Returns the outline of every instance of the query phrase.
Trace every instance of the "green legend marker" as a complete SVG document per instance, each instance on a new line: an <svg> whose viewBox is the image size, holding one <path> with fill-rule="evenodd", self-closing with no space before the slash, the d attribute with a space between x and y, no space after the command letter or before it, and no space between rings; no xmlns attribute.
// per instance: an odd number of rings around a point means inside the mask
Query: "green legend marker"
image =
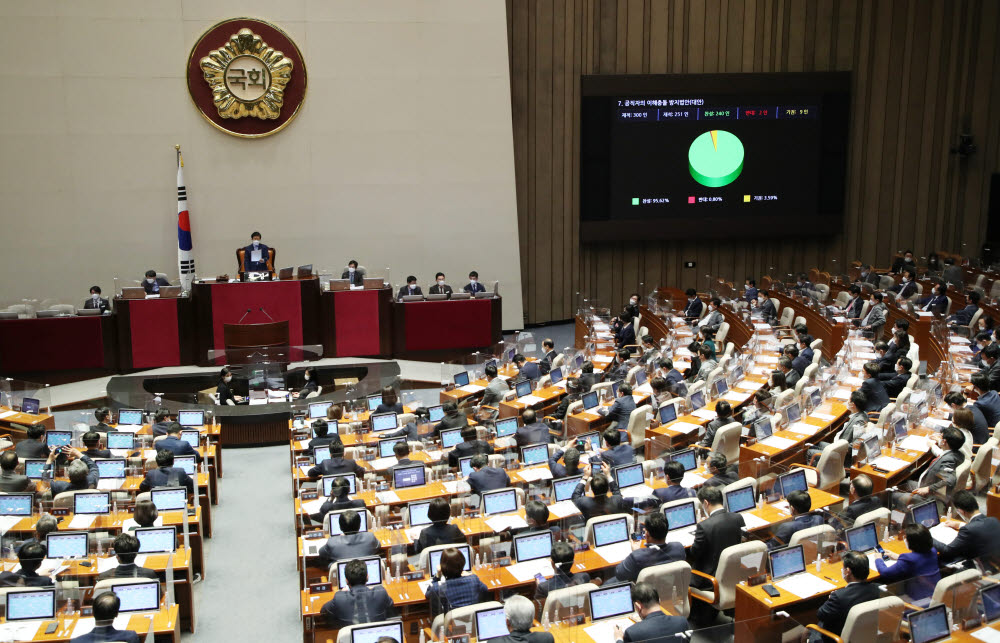
<svg viewBox="0 0 1000 643"><path fill-rule="evenodd" d="M688 153L690 174L700 184L706 187L722 187L734 181L742 173L744 158L744 148L742 142L732 133L722 130L712 130L699 136L692 142Z"/></svg>
<svg viewBox="0 0 1000 643"><path fill-rule="evenodd" d="M632 202L631 200L633 206L641 204L640 203L640 199L638 198L632 198Z"/></svg>

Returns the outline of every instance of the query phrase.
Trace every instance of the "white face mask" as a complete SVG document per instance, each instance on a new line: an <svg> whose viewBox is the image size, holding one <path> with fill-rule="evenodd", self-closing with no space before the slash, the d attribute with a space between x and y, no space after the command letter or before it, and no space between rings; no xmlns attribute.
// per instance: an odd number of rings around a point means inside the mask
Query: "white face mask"
<svg viewBox="0 0 1000 643"><path fill-rule="evenodd" d="M257 247L260 245L260 241L255 239L255 240L252 241L252 245L255 247Z"/></svg>
<svg viewBox="0 0 1000 643"><path fill-rule="evenodd" d="M745 284L745 290L749 291L751 287L750 284Z"/></svg>
<svg viewBox="0 0 1000 643"><path fill-rule="evenodd" d="M437 280L437 285L441 286L445 285L445 281L442 279Z"/></svg>
<svg viewBox="0 0 1000 643"><path fill-rule="evenodd" d="M759 302L763 303L764 299L764 297L763 296L759 296L758 299Z"/></svg>
<svg viewBox="0 0 1000 643"><path fill-rule="evenodd" d="M304 378L307 381L311 380L310 379L310 375L309 373L305 373Z"/></svg>
<svg viewBox="0 0 1000 643"><path fill-rule="evenodd" d="M146 282L150 284L152 284L155 282L155 278L146 278Z"/></svg>
<svg viewBox="0 0 1000 643"><path fill-rule="evenodd" d="M905 277L904 276L901 280L903 284L908 283L909 279Z"/></svg>
<svg viewBox="0 0 1000 643"><path fill-rule="evenodd" d="M349 267L349 273L354 274L356 270L354 267Z"/></svg>
<svg viewBox="0 0 1000 643"><path fill-rule="evenodd" d="M231 375L227 375L224 379L225 382L227 383L231 381L232 380L232 376Z"/></svg>
<svg viewBox="0 0 1000 643"><path fill-rule="evenodd" d="M634 298L630 299L630 305L634 305L638 304L638 300Z"/></svg>
<svg viewBox="0 0 1000 643"><path fill-rule="evenodd" d="M474 284L477 283L477 278L470 278L470 283Z"/></svg>
<svg viewBox="0 0 1000 643"><path fill-rule="evenodd" d="M100 296L98 293L92 293L91 296L94 301L98 300Z"/></svg>
<svg viewBox="0 0 1000 643"><path fill-rule="evenodd" d="M408 286L409 290L415 290L416 286L416 284L409 284Z"/></svg>

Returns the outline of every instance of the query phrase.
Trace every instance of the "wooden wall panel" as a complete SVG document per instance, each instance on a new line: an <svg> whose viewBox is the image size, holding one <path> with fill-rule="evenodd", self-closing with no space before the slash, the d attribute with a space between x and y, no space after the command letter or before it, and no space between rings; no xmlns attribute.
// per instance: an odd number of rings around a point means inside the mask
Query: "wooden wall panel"
<svg viewBox="0 0 1000 643"><path fill-rule="evenodd" d="M707 273L741 282L746 275L782 275L815 266L839 272L854 259L885 265L896 250L912 247L919 257L937 249L974 254L985 233L990 174L1000 170L1000 11L996 0L507 0L517 195L525 317L528 324L571 318L582 297L618 307L630 292L662 285L705 288ZM578 239L581 74L815 71L853 71L851 128L844 221L841 233L832 237L742 243L737 240L689 242L632 242L582 245ZM979 151L968 160L949 153L960 132L972 132ZM698 263L695 269L682 268L689 259Z"/></svg>

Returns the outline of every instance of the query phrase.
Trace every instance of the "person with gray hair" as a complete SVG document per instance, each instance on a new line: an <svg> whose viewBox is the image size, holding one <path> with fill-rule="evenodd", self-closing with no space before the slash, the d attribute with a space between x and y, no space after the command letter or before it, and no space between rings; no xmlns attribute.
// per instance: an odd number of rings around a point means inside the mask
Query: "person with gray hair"
<svg viewBox="0 0 1000 643"><path fill-rule="evenodd" d="M46 513L40 517L35 526L33 537L26 539L21 545L18 550L31 543L40 543L44 549L46 545L46 536L50 533L57 531L58 527L58 519L50 514Z"/></svg>
<svg viewBox="0 0 1000 643"><path fill-rule="evenodd" d="M91 489L96 487L99 479L99 471L95 462L88 456L73 447L62 447L62 452L71 460L65 471L70 482L53 480L53 462L60 452L60 449L53 449L50 453L42 472L43 479L50 481L50 488L53 497L66 491Z"/></svg>
<svg viewBox="0 0 1000 643"><path fill-rule="evenodd" d="M535 616L535 610L533 602L524 596L516 594L504 601L504 613L509 631L508 635L491 639L491 643L554 643L554 636L548 632L530 632Z"/></svg>

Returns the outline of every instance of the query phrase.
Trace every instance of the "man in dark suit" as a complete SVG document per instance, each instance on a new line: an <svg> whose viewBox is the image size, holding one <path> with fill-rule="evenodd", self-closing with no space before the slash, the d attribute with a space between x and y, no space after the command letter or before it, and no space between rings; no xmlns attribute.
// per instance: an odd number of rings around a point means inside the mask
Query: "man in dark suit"
<svg viewBox="0 0 1000 643"><path fill-rule="evenodd" d="M538 379L541 375L540 369L537 362L531 362L526 359L524 355L520 354L516 354L513 361L515 365L519 370L520 377L534 381Z"/></svg>
<svg viewBox="0 0 1000 643"><path fill-rule="evenodd" d="M549 459L549 468L554 478L560 478L584 473L584 470L580 466L581 451L575 447L569 447L564 451L560 449L551 455ZM558 462L561 458L562 463Z"/></svg>
<svg viewBox="0 0 1000 643"><path fill-rule="evenodd" d="M654 496L662 503L678 500L692 498L696 496L696 491L682 486L682 482L685 474L684 466L679 462L671 461L664 464L664 474L667 484L665 488L654 489Z"/></svg>
<svg viewBox="0 0 1000 643"><path fill-rule="evenodd" d="M83 308L86 309L100 309L102 314L110 309L109 299L101 297L102 290L99 286L95 285L90 288L90 297L85 302Z"/></svg>
<svg viewBox="0 0 1000 643"><path fill-rule="evenodd" d="M546 631L532 632L531 629L534 623L535 607L531 600L524 596L516 594L505 600L503 608L509 634L490 639L490 643L554 643L554 638L552 634Z"/></svg>
<svg viewBox="0 0 1000 643"><path fill-rule="evenodd" d="M171 451L163 450L157 450L156 455L157 468L149 470L140 484L139 491L146 492L158 487L183 486L187 489L189 499L194 493L194 482L183 469L173 467L174 461L174 455Z"/></svg>
<svg viewBox="0 0 1000 643"><path fill-rule="evenodd" d="M869 285L873 288L878 288L880 284L880 277L872 268L870 264L863 264L860 269L860 283Z"/></svg>
<svg viewBox="0 0 1000 643"><path fill-rule="evenodd" d="M7 450L0 455L0 491L7 493L26 492L34 491L35 485L33 481L25 476L14 472L19 463L17 455L14 451Z"/></svg>
<svg viewBox="0 0 1000 643"><path fill-rule="evenodd" d="M968 404L965 396L962 391L948 393L944 397L944 401L953 412L966 407L972 412L974 426L972 433L975 438L989 435L989 425L981 409L973 404ZM985 440L976 440L974 443L981 444L985 443Z"/></svg>
<svg viewBox="0 0 1000 643"><path fill-rule="evenodd" d="M981 411L986 421L988 426L996 426L1000 421L1000 395L995 391L990 388L989 377L981 373L974 373L970 379L971 383L978 396L973 405Z"/></svg>
<svg viewBox="0 0 1000 643"><path fill-rule="evenodd" d="M897 360L894 372L890 373L880 373L879 379L883 381L887 394L893 398L897 397L906 385L911 377L912 360L906 357L901 357Z"/></svg>
<svg viewBox="0 0 1000 643"><path fill-rule="evenodd" d="M864 305L864 300L861 295L861 288L856 285L852 285L849 290L851 295L851 298L845 308L844 316L850 319L860 319L862 310Z"/></svg>
<svg viewBox="0 0 1000 643"><path fill-rule="evenodd" d="M786 347L785 351L787 356L792 360L792 369L800 376L804 375L804 371L811 363L811 358L807 358L803 356L799 348L793 345L791 345Z"/></svg>
<svg viewBox="0 0 1000 643"><path fill-rule="evenodd" d="M881 411L889 402L889 396L883 383L878 379L880 368L877 362L867 362L864 366L864 370L866 377L862 384L860 389L865 395L867 402L866 412Z"/></svg>
<svg viewBox="0 0 1000 643"><path fill-rule="evenodd" d="M423 528L418 539L414 544L414 553L419 553L429 547L447 544L466 544L467 538L458 526L449 522L451 509L450 503L446 498L436 497L430 501L427 511L427 515L431 523Z"/></svg>
<svg viewBox="0 0 1000 643"><path fill-rule="evenodd" d="M964 273L961 266L955 264L955 260L951 257L947 257L944 261L945 266L942 274L942 278L946 284L956 287L960 289L964 287Z"/></svg>
<svg viewBox="0 0 1000 643"><path fill-rule="evenodd" d="M697 496L702 506L706 519L696 525L693 543L688 552L688 561L693 569L710 576L715 576L722 552L727 548L742 542L742 534L745 525L743 517L739 514L726 511L723 506L723 497L721 488L716 486L703 487L698 492ZM712 583L708 580L692 574L691 586L700 589L711 589Z"/></svg>
<svg viewBox="0 0 1000 643"><path fill-rule="evenodd" d="M864 474L860 474L851 480L849 496L849 504L842 514L852 524L860 516L880 508L881 504L878 498L872 495L873 488L873 484L870 478Z"/></svg>
<svg viewBox="0 0 1000 643"><path fill-rule="evenodd" d="M661 608L659 595L653 584L639 583L632 587L631 594L634 607L641 620L625 629L617 624L615 628L615 643L666 643L674 641L680 642L685 640L681 635L690 628L685 617L666 614Z"/></svg>
<svg viewBox="0 0 1000 643"><path fill-rule="evenodd" d="M18 557L20 566L20 570L16 573L20 580L25 586L32 587L52 587L54 583L51 577L37 574L37 571L41 565L45 557L46 551L42 544L36 542L24 544L18 551Z"/></svg>
<svg viewBox="0 0 1000 643"><path fill-rule="evenodd" d="M27 426L26 433L26 438L16 443L15 447L15 451L18 457L22 459L45 458L49 455L50 451L45 442L45 429L44 425L38 424Z"/></svg>
<svg viewBox="0 0 1000 643"><path fill-rule="evenodd" d="M870 571L868 558L859 552L849 551L843 555L843 577L848 586L832 592L817 612L816 617L819 627L837 636L841 635L849 612L855 605L878 599L881 592L876 584L866 582ZM814 632L809 640L814 643L819 643L823 640L822 636Z"/></svg>
<svg viewBox="0 0 1000 643"><path fill-rule="evenodd" d="M707 464L708 472L712 476L703 484L723 487L737 481L738 478L736 472L729 470L727 458L723 453L713 453L708 459Z"/></svg>
<svg viewBox="0 0 1000 643"><path fill-rule="evenodd" d="M903 487L908 493L892 494L898 509L942 491L947 498L954 493L957 480L956 469L965 461L965 455L961 450L965 442L965 436L957 427L950 426L943 429L937 437L937 448L945 451L929 463L924 471L915 482L911 480Z"/></svg>
<svg viewBox="0 0 1000 643"><path fill-rule="evenodd" d="M393 444L393 454L396 459L396 464L389 467L387 471L387 476L390 480L394 480L394 470L399 467L405 467L410 465L425 464L421 461L414 460L409 457L411 452L409 444L405 441L401 441Z"/></svg>
<svg viewBox="0 0 1000 643"><path fill-rule="evenodd" d="M897 302L905 300L917 293L917 288L914 273L908 269L903 271L902 275L900 279L900 283L888 288L889 292L895 293Z"/></svg>
<svg viewBox="0 0 1000 643"><path fill-rule="evenodd" d="M307 447L310 451L314 448L320 446L327 446L336 443L342 443L338 434L329 435L329 425L326 420L321 418L314 421L311 426L312 430L315 435L308 443Z"/></svg>
<svg viewBox="0 0 1000 643"><path fill-rule="evenodd" d="M617 428L608 428L602 434L602 438L605 446L605 450L601 454L602 461L610 467L632 464L635 462L635 455L634 450L629 443L622 444L622 434Z"/></svg>
<svg viewBox="0 0 1000 643"><path fill-rule="evenodd" d="M390 597L382 585L367 585L368 579L367 563L359 560L352 560L343 567L349 589L336 592L333 598L321 607L321 613L325 619L326 626L330 628L341 628L353 625L383 621L397 613Z"/></svg>
<svg viewBox="0 0 1000 643"><path fill-rule="evenodd" d="M435 437L440 437L440 432L443 430L458 428L468 426L468 420L465 414L458 409L458 405L454 402L447 402L441 407L444 415L440 421L435 425L434 432Z"/></svg>
<svg viewBox="0 0 1000 643"><path fill-rule="evenodd" d="M542 443L551 443L551 438L548 426L543 422L537 421L537 416L535 410L528 408L522 414L522 418L525 425L518 428L515 434L515 440L518 446L523 446Z"/></svg>
<svg viewBox="0 0 1000 643"><path fill-rule="evenodd" d="M91 429L100 433L116 430L110 425L112 418L111 410L107 407L101 407L94 411L97 424L91 428Z"/></svg>
<svg viewBox="0 0 1000 643"><path fill-rule="evenodd" d="M906 270L915 271L915 264L912 250L906 249L902 256L897 256L894 260L890 271L894 274L898 274L903 272Z"/></svg>
<svg viewBox="0 0 1000 643"><path fill-rule="evenodd" d="M117 630L113 624L119 614L120 600L113 591L104 591L95 597L92 604L95 623L92 631L72 639L74 643L95 643L112 642L139 643L140 639L136 632L129 630Z"/></svg>
<svg viewBox="0 0 1000 643"><path fill-rule="evenodd" d="M987 376L989 383L989 388L994 391L1000 391L1000 358L1000 346L991 343L980 351L980 357L984 366L979 372Z"/></svg>
<svg viewBox="0 0 1000 643"><path fill-rule="evenodd" d="M459 466L459 459L480 454L490 455L494 453L494 447L487 441L477 439L477 428L473 426L467 426L462 429L461 434L463 441L455 446L448 454L448 462L450 467L454 468Z"/></svg>
<svg viewBox="0 0 1000 643"><path fill-rule="evenodd" d="M765 323L774 323L777 318L777 311L774 304L769 297L769 292L766 290L762 290L758 292L757 306Z"/></svg>
<svg viewBox="0 0 1000 643"><path fill-rule="evenodd" d="M344 458L344 448L343 444L330 444L330 457L326 460L319 464L314 466L308 471L308 475L311 480L316 480L323 476L339 474L353 473L357 476L363 476L365 471L363 467L353 460Z"/></svg>
<svg viewBox="0 0 1000 643"><path fill-rule="evenodd" d="M580 394L584 394L590 391L595 384L601 381L600 377L594 373L594 363L588 360L583 363L581 367L580 383L581 387Z"/></svg>
<svg viewBox="0 0 1000 643"><path fill-rule="evenodd" d="M318 555L321 566L325 568L335 561L375 555L380 551L379 541L371 531L360 531L361 525L361 517L358 511L349 509L336 516L342 534L331 536L319 550Z"/></svg>
<svg viewBox="0 0 1000 643"><path fill-rule="evenodd" d="M310 515L310 518L317 523L322 524L327 513L334 511L338 511L348 509L364 509L366 506L363 499L349 499L350 483L346 478L337 478L332 481L328 498L322 505L318 513Z"/></svg>
<svg viewBox="0 0 1000 643"><path fill-rule="evenodd" d="M633 551L622 561L616 566L614 578L618 581L636 582L641 571L649 567L672 562L685 560L686 554L684 546L677 542L666 542L668 530L668 522L666 516L658 511L650 514L645 521L646 533L646 543L644 547L640 547L638 542L633 541Z"/></svg>
<svg viewBox="0 0 1000 643"><path fill-rule="evenodd" d="M946 296L947 284L936 283L933 287L930 295L919 300L916 307L918 310L935 313L939 315L944 315L948 305L948 297Z"/></svg>
<svg viewBox="0 0 1000 643"><path fill-rule="evenodd" d="M168 427L166 437L155 443L156 450L166 450L170 451L176 456L195 456L196 462L200 463L202 459L201 454L196 450L186 441L180 438L182 428L180 424L176 422L172 422Z"/></svg>
<svg viewBox="0 0 1000 643"><path fill-rule="evenodd" d="M354 259L350 260L346 269L342 272L341 279L348 279L351 286L364 286L364 274L358 269L359 263Z"/></svg>
<svg viewBox="0 0 1000 643"><path fill-rule="evenodd" d="M168 428L172 422L169 418L169 413L167 409L163 409L161 408L155 413L151 427L152 435L155 437L166 435Z"/></svg>
<svg viewBox="0 0 1000 643"><path fill-rule="evenodd" d="M411 275L407 277L406 286L401 286L397 295L397 299L400 300L405 296L414 295L423 295L421 288L417 284L417 280L416 276Z"/></svg>
<svg viewBox="0 0 1000 643"><path fill-rule="evenodd" d="M158 575L153 569L137 566L134 561L140 549L140 545L136 536L131 533L125 532L118 535L114 541L114 550L118 563L116 567L99 574L98 579L102 580L110 578L141 578L158 579Z"/></svg>
<svg viewBox="0 0 1000 643"><path fill-rule="evenodd" d="M973 317L979 308L979 303L981 296L978 292L972 291L967 294L967 305L962 309L954 313L950 316L948 321L952 324L958 326L968 326L971 322Z"/></svg>
<svg viewBox="0 0 1000 643"><path fill-rule="evenodd" d="M696 321L700 318L704 303L697 297L697 291L693 288L688 288L685 293L687 297L687 301L681 314L688 322Z"/></svg>
<svg viewBox="0 0 1000 643"><path fill-rule="evenodd" d="M244 248L244 255L243 272L262 272L270 270L268 265L269 259L269 248L265 244L261 243L261 233L255 230L251 235L251 243ZM259 255L259 259L254 261L255 255Z"/></svg>
<svg viewBox="0 0 1000 643"><path fill-rule="evenodd" d="M450 296L454 290L445 281L445 274L439 271L435 276L436 283L430 287L429 294L446 294Z"/></svg>
<svg viewBox="0 0 1000 643"><path fill-rule="evenodd" d="M65 491L90 489L96 487L99 479L99 471L97 465L90 457L71 447L63 447L63 452L70 461L66 469L66 475L70 481L52 480L53 472L53 464L60 452L54 450L50 453L43 468L42 478L49 481L50 490L53 497Z"/></svg>
<svg viewBox="0 0 1000 643"><path fill-rule="evenodd" d="M633 319L630 318L627 323L625 323L616 336L616 344L618 349L621 349L627 346L636 344L636 337Z"/></svg>
<svg viewBox="0 0 1000 643"><path fill-rule="evenodd" d="M506 381L498 376L498 371L496 365L492 363L485 366L484 373L489 383L483 391L483 396L480 402L480 407L487 406L497 408L510 388Z"/></svg>
<svg viewBox="0 0 1000 643"><path fill-rule="evenodd" d="M477 293L486 292L486 288L479 282L479 276L477 271L471 271L469 274L469 282L463 287L463 291L469 293L473 296Z"/></svg>
<svg viewBox="0 0 1000 643"><path fill-rule="evenodd" d="M85 449L84 454L93 459L112 458L114 454L108 449L101 449L101 435L97 431L91 430L83 435L81 439Z"/></svg>
<svg viewBox="0 0 1000 643"><path fill-rule="evenodd" d="M480 494L485 491L507 488L510 484L510 479L506 472L500 468L488 466L488 457L484 454L476 454L470 462L473 470L467 480L473 493Z"/></svg>
<svg viewBox="0 0 1000 643"><path fill-rule="evenodd" d="M610 407L599 407L600 412L608 417L611 422L611 428L622 429L627 429L631 414L637 407L634 399L632 395L632 386L626 383L622 383L618 388L618 396Z"/></svg>
<svg viewBox="0 0 1000 643"><path fill-rule="evenodd" d="M822 525L824 520L822 515L811 512L811 498L807 491L797 490L788 494L786 498L791 512L792 519L781 523L774 532L774 536L767 543L769 549L773 549L787 545L794 534L802 530Z"/></svg>
<svg viewBox="0 0 1000 643"><path fill-rule="evenodd" d="M715 412L716 410L717 417L709 422L705 428L705 433L697 443L697 446L703 451L710 450L713 446L717 432L724 426L733 422L733 418L732 405L726 400L719 400L716 404Z"/></svg>
<svg viewBox="0 0 1000 643"><path fill-rule="evenodd" d="M752 305L756 300L758 293L755 280L748 277L745 281L745 290L742 299L748 304Z"/></svg>
<svg viewBox="0 0 1000 643"><path fill-rule="evenodd" d="M793 367L793 359L786 354L780 357L778 363L778 368L785 376L787 388L794 389L795 383L801 378L801 374Z"/></svg>
<svg viewBox="0 0 1000 643"><path fill-rule="evenodd" d="M582 387L580 378L571 377L566 380L566 387L567 395L563 397L556 409L550 414L555 418L559 420L564 420L568 411L569 406L575 402L582 399Z"/></svg>
<svg viewBox="0 0 1000 643"><path fill-rule="evenodd" d="M580 511L585 521L596 516L601 516L619 513L630 513L633 504L631 500L623 498L618 492L617 484L609 480L607 473L609 469L606 463L601 466L604 473L593 474L590 478L587 473L577 485L571 499ZM586 484L589 481L593 497L585 496Z"/></svg>
<svg viewBox="0 0 1000 643"><path fill-rule="evenodd" d="M150 294L158 294L160 287L172 285L164 278L158 277L155 270L150 269L145 272L145 278L142 285L147 295Z"/></svg>
<svg viewBox="0 0 1000 643"><path fill-rule="evenodd" d="M539 362L540 369L543 375L547 374L551 371L553 362L558 355L554 347L554 341L550 338L545 338L542 343L544 354L542 358Z"/></svg>
<svg viewBox="0 0 1000 643"><path fill-rule="evenodd" d="M947 545L934 539L934 546L938 551L942 564L956 560L969 559L994 555L1000 552L1000 539L996 538L1000 530L1000 521L993 517L981 515L978 502L973 493L963 489L954 494L952 501L960 520L947 520L942 523L958 532L954 540Z"/></svg>

